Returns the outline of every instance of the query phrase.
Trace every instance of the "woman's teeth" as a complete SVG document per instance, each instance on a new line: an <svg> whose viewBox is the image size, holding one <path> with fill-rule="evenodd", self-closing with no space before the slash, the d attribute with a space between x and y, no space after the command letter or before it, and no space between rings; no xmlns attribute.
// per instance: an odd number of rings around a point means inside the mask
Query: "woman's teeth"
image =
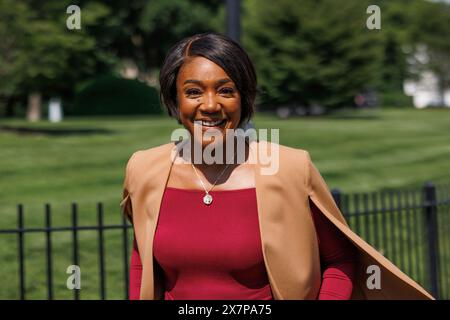
<svg viewBox="0 0 450 320"><path fill-rule="evenodd" d="M219 120L217 121L201 121L202 126L212 127L217 126L223 123L226 120Z"/></svg>

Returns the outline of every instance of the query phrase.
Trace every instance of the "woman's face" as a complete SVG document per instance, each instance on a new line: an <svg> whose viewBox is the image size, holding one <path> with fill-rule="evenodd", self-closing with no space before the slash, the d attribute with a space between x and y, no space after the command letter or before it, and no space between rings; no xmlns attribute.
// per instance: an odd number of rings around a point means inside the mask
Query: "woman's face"
<svg viewBox="0 0 450 320"><path fill-rule="evenodd" d="M193 137L195 128L199 129L202 134L209 129L217 129L221 134L222 138L225 138L226 129L234 129L238 127L241 117L241 98L235 84L223 69L213 62L203 57L194 57L188 59L181 67L178 74L176 83L178 104L180 121ZM210 141L203 141L202 148L212 142Z"/></svg>

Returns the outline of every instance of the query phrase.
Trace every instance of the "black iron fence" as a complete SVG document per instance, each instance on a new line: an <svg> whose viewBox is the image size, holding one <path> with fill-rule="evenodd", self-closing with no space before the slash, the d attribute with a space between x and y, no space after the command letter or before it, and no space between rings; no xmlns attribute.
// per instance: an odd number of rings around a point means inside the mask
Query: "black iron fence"
<svg viewBox="0 0 450 320"><path fill-rule="evenodd" d="M446 185L436 186L428 182L422 188L365 193L343 194L336 189L332 190L333 197L353 230L407 274L439 299L449 299L450 276L449 272L450 252L449 220L450 214L450 188ZM46 297L40 298L55 299L62 298L55 295L54 265L59 257L53 248L55 233L69 233L71 237L70 242L71 265L80 266L80 236L82 232L88 231L96 233L96 245L92 244L93 239L85 240L89 245L85 259L92 260L92 255L97 257L95 265L98 276L90 278L98 283L98 296L94 298L107 299L106 275L107 265L105 261L106 250L105 245L105 233L114 230L120 232L109 238L117 243L113 247L114 254L122 266L119 268L116 262L113 267L108 266L115 282L120 282L121 297L128 299L128 276L132 233L128 230L132 226L123 218L120 224L105 224L103 204L99 203L97 207L97 225L81 226L78 222L78 208L76 203L71 205L71 225L64 227L52 227L52 216L50 204L45 204L45 227L26 227L24 223L24 206L18 205L17 211L17 228L0 229L0 235L10 234L16 235L17 251L17 291L12 299L27 299L27 290L30 282L35 282L37 275L45 279ZM34 272L33 279L27 279L26 261L28 253L25 243L25 236L33 233L38 233L45 236L42 250L45 254L45 260L38 273ZM0 257L1 264L15 263L12 259ZM80 290L73 288L73 299L80 299ZM8 279L8 274L2 274L2 279ZM95 263L88 263L91 267Z"/></svg>
<svg viewBox="0 0 450 320"><path fill-rule="evenodd" d="M72 202L71 209L71 225L66 227L53 227L51 221L51 208L49 204L45 204L45 227L38 228L34 227L30 228L25 227L24 222L24 207L20 203L17 207L17 228L9 229L0 229L0 234L17 234L18 280L18 298L23 300L27 298L27 277L25 265L26 260L25 235L35 233L45 234L45 274L41 275L46 278L46 287L47 293L46 297L49 301L55 299L54 290L54 275L53 271L54 253L53 247L52 234L62 232L67 232L71 233L71 265L80 266L80 250L79 246L80 242L79 237L80 232L89 231L93 231L97 233L98 276L97 279L99 283L99 299L105 300L107 295L106 284L105 241L105 232L112 230L119 230L122 235L121 240L122 245L121 248L114 248L115 253L121 252L122 256L122 264L123 298L128 299L129 267L129 255L131 242L129 229L133 227L128 222L124 216L120 224L104 224L104 211L102 202L97 204L97 225L82 226L78 224L79 213L77 204ZM73 289L73 299L76 300L80 299L80 289ZM6 259L0 258L4 264ZM6 278L6 274L1 276Z"/></svg>
<svg viewBox="0 0 450 320"><path fill-rule="evenodd" d="M413 279L424 287L434 296L439 299L450 299L450 277L449 271L450 261L450 236L449 231L450 221L450 189L448 185L435 186L431 183L426 183L422 188L365 193L342 194L336 189L332 190L333 197L340 208L351 228L359 235Z"/></svg>

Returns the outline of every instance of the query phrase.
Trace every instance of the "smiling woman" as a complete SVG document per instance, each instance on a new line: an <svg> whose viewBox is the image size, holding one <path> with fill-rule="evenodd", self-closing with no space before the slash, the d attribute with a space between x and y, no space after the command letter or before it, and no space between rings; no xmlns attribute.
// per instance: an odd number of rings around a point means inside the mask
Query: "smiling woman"
<svg viewBox="0 0 450 320"><path fill-rule="evenodd" d="M131 260L130 299L237 299L250 300L297 299L433 299L430 295L351 230L335 203L325 183L306 150L275 145L266 141L246 141L243 148L237 148L236 136L228 140L229 132L244 126L253 115L256 90L256 75L251 61L240 45L225 36L213 33L205 33L184 39L170 49L160 73L161 97L168 111L191 134L186 145L193 150L218 145L226 149L216 162L203 161L194 164L188 156L180 151L179 143L171 143L134 153L127 164L122 205L124 213L133 224L135 238ZM278 162L277 170L262 174L263 161L255 156L265 149L275 150L276 154L271 154ZM382 282L382 287L374 291L367 286L369 276ZM219 141L202 138L212 130L219 132ZM374 265L380 274L367 276L366 270ZM232 162L224 161L228 150L233 150Z"/></svg>

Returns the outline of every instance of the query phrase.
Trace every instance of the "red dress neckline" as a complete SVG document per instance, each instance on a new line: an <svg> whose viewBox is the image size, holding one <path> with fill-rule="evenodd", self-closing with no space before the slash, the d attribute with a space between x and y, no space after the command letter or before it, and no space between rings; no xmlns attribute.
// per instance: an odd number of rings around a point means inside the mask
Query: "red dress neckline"
<svg viewBox="0 0 450 320"><path fill-rule="evenodd" d="M226 190L216 190L208 191L211 193L230 192L247 192L256 190L256 188L255 187L251 187L249 188L234 189ZM187 189L175 187L171 187L167 186L166 189L167 189L184 192L199 192L203 193L206 192L202 189Z"/></svg>

